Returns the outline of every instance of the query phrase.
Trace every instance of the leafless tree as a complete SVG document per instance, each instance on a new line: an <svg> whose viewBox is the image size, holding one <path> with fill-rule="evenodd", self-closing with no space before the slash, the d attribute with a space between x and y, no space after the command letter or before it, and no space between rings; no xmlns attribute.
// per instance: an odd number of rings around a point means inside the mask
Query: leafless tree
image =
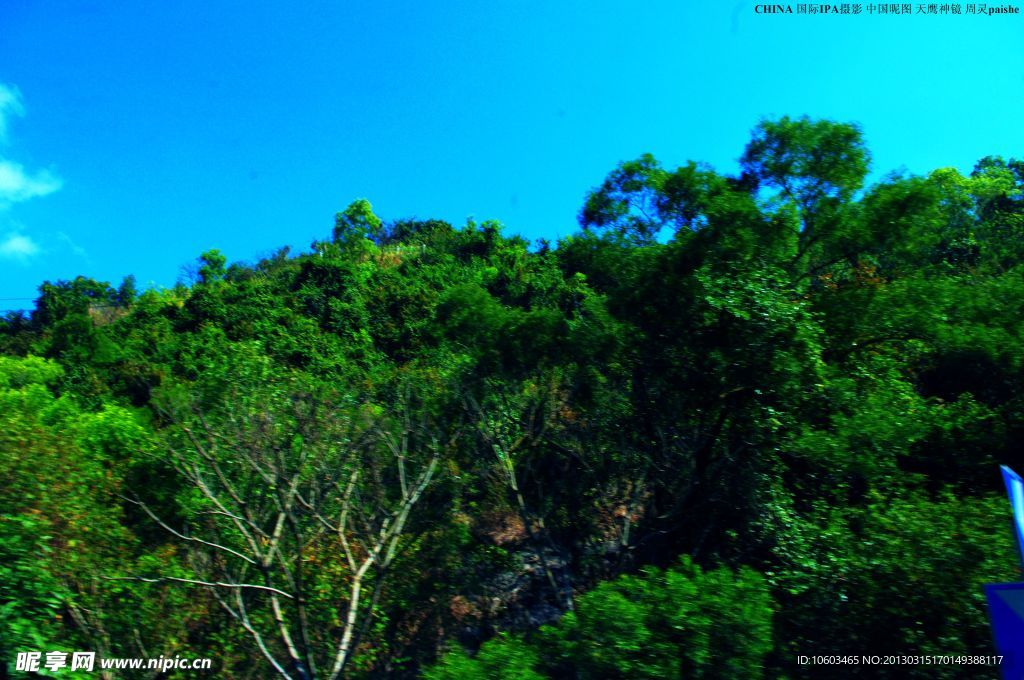
<svg viewBox="0 0 1024 680"><path fill-rule="evenodd" d="M407 396L392 415L372 405L328 404L321 398L270 389L258 389L256 394L233 393L221 408L207 412L193 406L166 406L164 414L172 424L166 451L191 495L180 521L171 522L138 497L127 499L186 547L191 574L127 577L147 581L181 582L208 589L227 614L241 627L280 677L300 680L342 677L350 666L392 568L408 540L415 510L435 476L442 453L456 441L411 420Z"/></svg>

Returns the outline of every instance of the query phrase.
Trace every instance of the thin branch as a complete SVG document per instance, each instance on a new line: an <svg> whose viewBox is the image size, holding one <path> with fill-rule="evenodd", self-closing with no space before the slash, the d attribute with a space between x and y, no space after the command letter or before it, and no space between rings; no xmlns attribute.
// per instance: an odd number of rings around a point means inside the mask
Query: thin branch
<svg viewBox="0 0 1024 680"><path fill-rule="evenodd" d="M280 595L289 599L294 599L293 595L272 587L255 584L243 583L234 583L219 581L206 581L176 577L156 577L152 578L137 576L128 576L126 577L103 577L109 580L118 580L137 581L149 583L177 582L208 587L218 587L232 589L250 589L270 592Z"/></svg>
<svg viewBox="0 0 1024 680"><path fill-rule="evenodd" d="M162 520L143 502L137 499L132 499L122 495L121 498L126 501L142 508L145 513L155 522L171 534L183 540L201 544L229 553L245 561L255 565L256 563L253 559L228 547L181 533L171 527Z"/></svg>

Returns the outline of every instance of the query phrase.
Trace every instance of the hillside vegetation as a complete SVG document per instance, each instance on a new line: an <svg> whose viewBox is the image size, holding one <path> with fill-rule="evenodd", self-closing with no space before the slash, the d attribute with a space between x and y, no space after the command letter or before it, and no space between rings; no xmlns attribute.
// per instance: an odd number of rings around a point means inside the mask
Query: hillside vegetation
<svg viewBox="0 0 1024 680"><path fill-rule="evenodd" d="M229 263L216 249L202 254L190 282L139 293L130 277L118 286L85 278L43 284L33 312L0 321L0 659L12 665L16 651L94 650L102 657L209 656L221 678L628 678L995 677L991 667L819 667L798 665L797 655L992 654L982 583L1016 579L1016 559L997 465L1024 466L1024 163L988 156L968 175L942 168L925 176L893 175L865 188L870 156L855 124L785 118L758 125L733 177L696 162L667 169L649 155L621 164L584 199L578 233L557 243L528 243L491 222L381 221L363 199L339 213L332 233L301 254L282 250L255 263Z"/></svg>

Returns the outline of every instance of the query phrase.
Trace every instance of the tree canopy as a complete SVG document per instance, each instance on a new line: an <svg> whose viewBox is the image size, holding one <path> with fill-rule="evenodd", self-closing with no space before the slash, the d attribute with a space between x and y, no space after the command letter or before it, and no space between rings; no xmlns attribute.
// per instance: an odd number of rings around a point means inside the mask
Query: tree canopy
<svg viewBox="0 0 1024 680"><path fill-rule="evenodd" d="M923 175L893 174L867 186L870 155L857 124L786 117L758 124L733 176L696 161L668 169L649 154L620 164L584 198L578 232L556 243L529 243L493 222L381 219L363 198L338 213L332 232L301 254L283 250L255 262L232 262L216 249L200 254L191 282L139 291L132 276L117 286L86 278L43 283L32 314L10 314L0 322L0 656L11 668L16 651L78 648L113 657L177 655L214 658L218 677L616 678L863 677L863 668L800 666L798 654L991 654L982 584L1016 577L997 465L1024 466L1024 162L989 155L967 175L948 167ZM992 677L991 668L968 666L872 667L871 677Z"/></svg>

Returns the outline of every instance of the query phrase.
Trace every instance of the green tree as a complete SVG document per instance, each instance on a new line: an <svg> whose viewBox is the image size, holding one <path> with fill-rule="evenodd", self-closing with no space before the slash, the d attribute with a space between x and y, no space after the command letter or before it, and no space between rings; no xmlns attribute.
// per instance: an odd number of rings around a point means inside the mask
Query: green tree
<svg viewBox="0 0 1024 680"><path fill-rule="evenodd" d="M579 598L576 608L555 625L543 628L535 636L524 639L502 636L486 643L472 659L453 651L423 676L435 680L484 677L631 678L669 679L739 677L761 678L767 654L772 650L773 603L763 576L745 567L735 572L722 568L704 572L687 557L677 567L664 571L649 567L638 576L626 576L601 584Z"/></svg>

